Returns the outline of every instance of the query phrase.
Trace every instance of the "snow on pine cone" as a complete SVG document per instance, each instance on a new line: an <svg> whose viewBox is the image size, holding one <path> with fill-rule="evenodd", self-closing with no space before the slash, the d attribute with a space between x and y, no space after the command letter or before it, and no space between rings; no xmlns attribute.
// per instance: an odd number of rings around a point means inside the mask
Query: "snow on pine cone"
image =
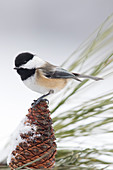
<svg viewBox="0 0 113 170"><path fill-rule="evenodd" d="M47 103L44 101L42 101L33 108L28 109L28 113L22 121L16 130L15 134L13 136L12 142L11 144L10 153L8 157L7 162L11 168L12 169L14 169L22 166L29 163L31 164L25 166L31 168L35 169L48 168L49 168L53 167L55 162L56 146L55 140L54 131L52 127L52 119L50 118L50 114L49 112Z"/></svg>

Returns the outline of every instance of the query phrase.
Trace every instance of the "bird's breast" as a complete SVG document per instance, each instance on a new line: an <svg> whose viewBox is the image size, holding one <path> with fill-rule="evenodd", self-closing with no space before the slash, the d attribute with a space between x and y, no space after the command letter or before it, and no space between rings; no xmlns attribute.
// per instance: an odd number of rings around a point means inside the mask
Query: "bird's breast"
<svg viewBox="0 0 113 170"><path fill-rule="evenodd" d="M41 72L37 71L36 74L36 78L37 84L38 84L42 87L44 87L50 90L51 89L52 89L56 92L62 89L66 86L68 80L66 79L61 79L49 78L45 77L42 73L41 75Z"/></svg>
<svg viewBox="0 0 113 170"><path fill-rule="evenodd" d="M34 75L23 81L26 86L32 90L36 92L44 94L49 92L49 90L54 90L55 93L59 91L65 87L67 83L68 80L66 79L57 79L47 78L43 75L40 74L40 72L36 71Z"/></svg>

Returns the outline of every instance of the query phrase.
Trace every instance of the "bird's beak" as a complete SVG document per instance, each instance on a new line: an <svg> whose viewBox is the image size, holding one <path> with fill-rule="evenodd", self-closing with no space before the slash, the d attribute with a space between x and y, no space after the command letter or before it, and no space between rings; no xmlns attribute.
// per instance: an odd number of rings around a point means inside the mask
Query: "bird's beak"
<svg viewBox="0 0 113 170"><path fill-rule="evenodd" d="M15 71L16 70L20 69L18 67L14 67Z"/></svg>

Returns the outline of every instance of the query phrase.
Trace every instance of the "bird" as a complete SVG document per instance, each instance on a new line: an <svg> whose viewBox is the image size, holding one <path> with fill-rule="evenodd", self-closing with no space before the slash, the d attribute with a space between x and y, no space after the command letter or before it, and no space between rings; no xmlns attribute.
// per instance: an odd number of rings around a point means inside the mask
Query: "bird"
<svg viewBox="0 0 113 170"><path fill-rule="evenodd" d="M23 52L19 54L18 54L15 59L15 66L14 68L20 76L20 77L22 81L27 87L36 92L44 94L41 97L36 100L32 107L35 107L42 99L43 101L45 97L53 93L56 93L63 89L71 79L81 82L81 79L79 78L92 79L96 81L101 80L102 80L102 78L91 76L75 73L70 72L63 68L59 66L56 66L42 59L35 54L33 54L29 52Z"/></svg>

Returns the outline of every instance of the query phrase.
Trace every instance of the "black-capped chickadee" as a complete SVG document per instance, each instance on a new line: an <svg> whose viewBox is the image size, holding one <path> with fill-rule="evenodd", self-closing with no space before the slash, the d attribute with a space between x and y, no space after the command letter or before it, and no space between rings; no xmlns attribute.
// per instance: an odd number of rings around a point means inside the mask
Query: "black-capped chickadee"
<svg viewBox="0 0 113 170"><path fill-rule="evenodd" d="M34 91L44 94L45 94L38 99L34 105L38 104L42 98L43 99L46 96L52 93L55 93L59 91L64 88L69 80L73 79L78 81L82 81L78 78L86 78L93 79L97 81L103 79L98 77L83 75L81 74L68 72L68 71L62 68L51 64L43 60L36 55L26 52L27 53L22 53L17 56L15 60L15 68L13 69L16 69L18 74L20 75L21 79L27 87Z"/></svg>

